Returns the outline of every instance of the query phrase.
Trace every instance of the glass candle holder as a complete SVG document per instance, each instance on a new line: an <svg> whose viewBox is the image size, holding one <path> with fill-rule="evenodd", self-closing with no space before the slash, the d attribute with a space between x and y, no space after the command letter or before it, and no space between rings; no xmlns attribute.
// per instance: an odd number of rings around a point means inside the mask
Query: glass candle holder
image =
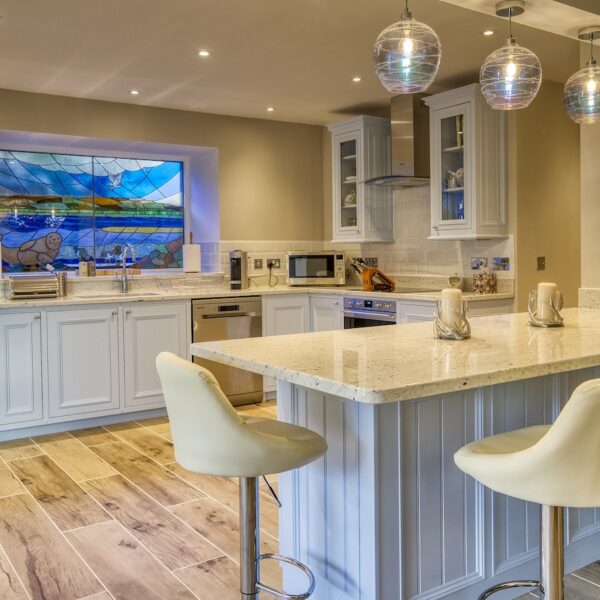
<svg viewBox="0 0 600 600"><path fill-rule="evenodd" d="M461 311L450 310L454 318L452 323L445 322L441 318L442 310L441 301L437 301L437 308L434 314L434 336L440 339L455 340L463 340L471 337L471 328L467 319L468 305L466 299L461 302Z"/></svg>
<svg viewBox="0 0 600 600"><path fill-rule="evenodd" d="M529 324L538 327L560 327L564 326L563 317L559 314L563 307L563 296L562 292L558 291L554 293L548 298L541 298L537 290L529 292L528 301Z"/></svg>

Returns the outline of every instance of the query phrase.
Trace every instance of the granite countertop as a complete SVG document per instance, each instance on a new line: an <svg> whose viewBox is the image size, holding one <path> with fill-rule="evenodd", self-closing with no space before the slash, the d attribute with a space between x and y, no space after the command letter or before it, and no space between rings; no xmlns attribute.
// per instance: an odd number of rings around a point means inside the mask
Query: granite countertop
<svg viewBox="0 0 600 600"><path fill-rule="evenodd" d="M565 327L544 329L527 326L528 315L523 313L471 318L472 338L461 341L434 340L431 323L415 323L369 328L192 344L192 354L327 393L365 403L378 404L412 399L600 365L600 310L571 308L563 311Z"/></svg>
<svg viewBox="0 0 600 600"><path fill-rule="evenodd" d="M165 290L152 289L136 290L135 283L133 289L127 294L123 294L116 290L104 289L80 295L68 295L64 297L55 299L13 300L0 297L0 309L55 307L74 305L82 305L150 301L188 300L206 298L283 294L298 294L305 293L329 295L351 295L371 298L380 297L399 300L413 300L434 301L440 298L440 291L412 292L406 293L399 289L393 293L379 292L365 292L355 287L290 287L283 285L279 285L274 288L263 286L253 286L245 290L233 290L215 287L211 288L184 288ZM464 298L469 301L509 300L515 296L511 293L500 293L485 295L465 293Z"/></svg>

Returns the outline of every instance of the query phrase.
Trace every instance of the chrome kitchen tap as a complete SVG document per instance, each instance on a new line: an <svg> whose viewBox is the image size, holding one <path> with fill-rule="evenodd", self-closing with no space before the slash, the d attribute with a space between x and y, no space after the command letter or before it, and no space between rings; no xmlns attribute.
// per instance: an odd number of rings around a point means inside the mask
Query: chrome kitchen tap
<svg viewBox="0 0 600 600"><path fill-rule="evenodd" d="M135 261L135 248L130 244L124 244L121 257L122 261L121 270L121 274L119 279L121 291L123 293L129 293L129 278L127 274L127 251L129 248L131 257L133 264Z"/></svg>

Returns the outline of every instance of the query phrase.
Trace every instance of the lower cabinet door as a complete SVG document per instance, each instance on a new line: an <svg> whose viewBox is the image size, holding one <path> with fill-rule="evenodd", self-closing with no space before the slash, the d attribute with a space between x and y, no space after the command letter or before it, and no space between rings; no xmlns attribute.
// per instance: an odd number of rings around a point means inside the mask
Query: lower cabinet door
<svg viewBox="0 0 600 600"><path fill-rule="evenodd" d="M120 405L119 380L119 315L116 307L96 307L88 309L64 310L47 313L48 339L48 377L49 417L57 417L119 410Z"/></svg>
<svg viewBox="0 0 600 600"><path fill-rule="evenodd" d="M0 429L5 425L41 420L43 416L42 385L41 330L41 313L0 314Z"/></svg>
<svg viewBox="0 0 600 600"><path fill-rule="evenodd" d="M344 328L343 313L341 306L341 297L337 296L319 296L315 295L310 297L311 326L311 332L339 330Z"/></svg>
<svg viewBox="0 0 600 600"><path fill-rule="evenodd" d="M186 305L182 302L163 302L159 304L146 304L140 306L124 305L124 356L125 408L137 408L144 409L163 406L164 400L155 364L156 357L160 352L168 351L182 357L187 355L188 338L191 325L186 322Z"/></svg>

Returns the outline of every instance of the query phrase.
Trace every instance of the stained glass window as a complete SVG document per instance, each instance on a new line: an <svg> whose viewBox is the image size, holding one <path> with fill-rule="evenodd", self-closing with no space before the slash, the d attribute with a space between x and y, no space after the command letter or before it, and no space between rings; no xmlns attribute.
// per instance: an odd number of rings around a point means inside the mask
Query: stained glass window
<svg viewBox="0 0 600 600"><path fill-rule="evenodd" d="M0 235L3 269L10 272L41 270L49 264L58 269L76 269L81 260L95 259L98 268L113 268L120 257L124 244L131 244L135 249L135 266L144 269L181 268L184 219L184 195L183 162L110 157L103 157L0 150Z"/></svg>

